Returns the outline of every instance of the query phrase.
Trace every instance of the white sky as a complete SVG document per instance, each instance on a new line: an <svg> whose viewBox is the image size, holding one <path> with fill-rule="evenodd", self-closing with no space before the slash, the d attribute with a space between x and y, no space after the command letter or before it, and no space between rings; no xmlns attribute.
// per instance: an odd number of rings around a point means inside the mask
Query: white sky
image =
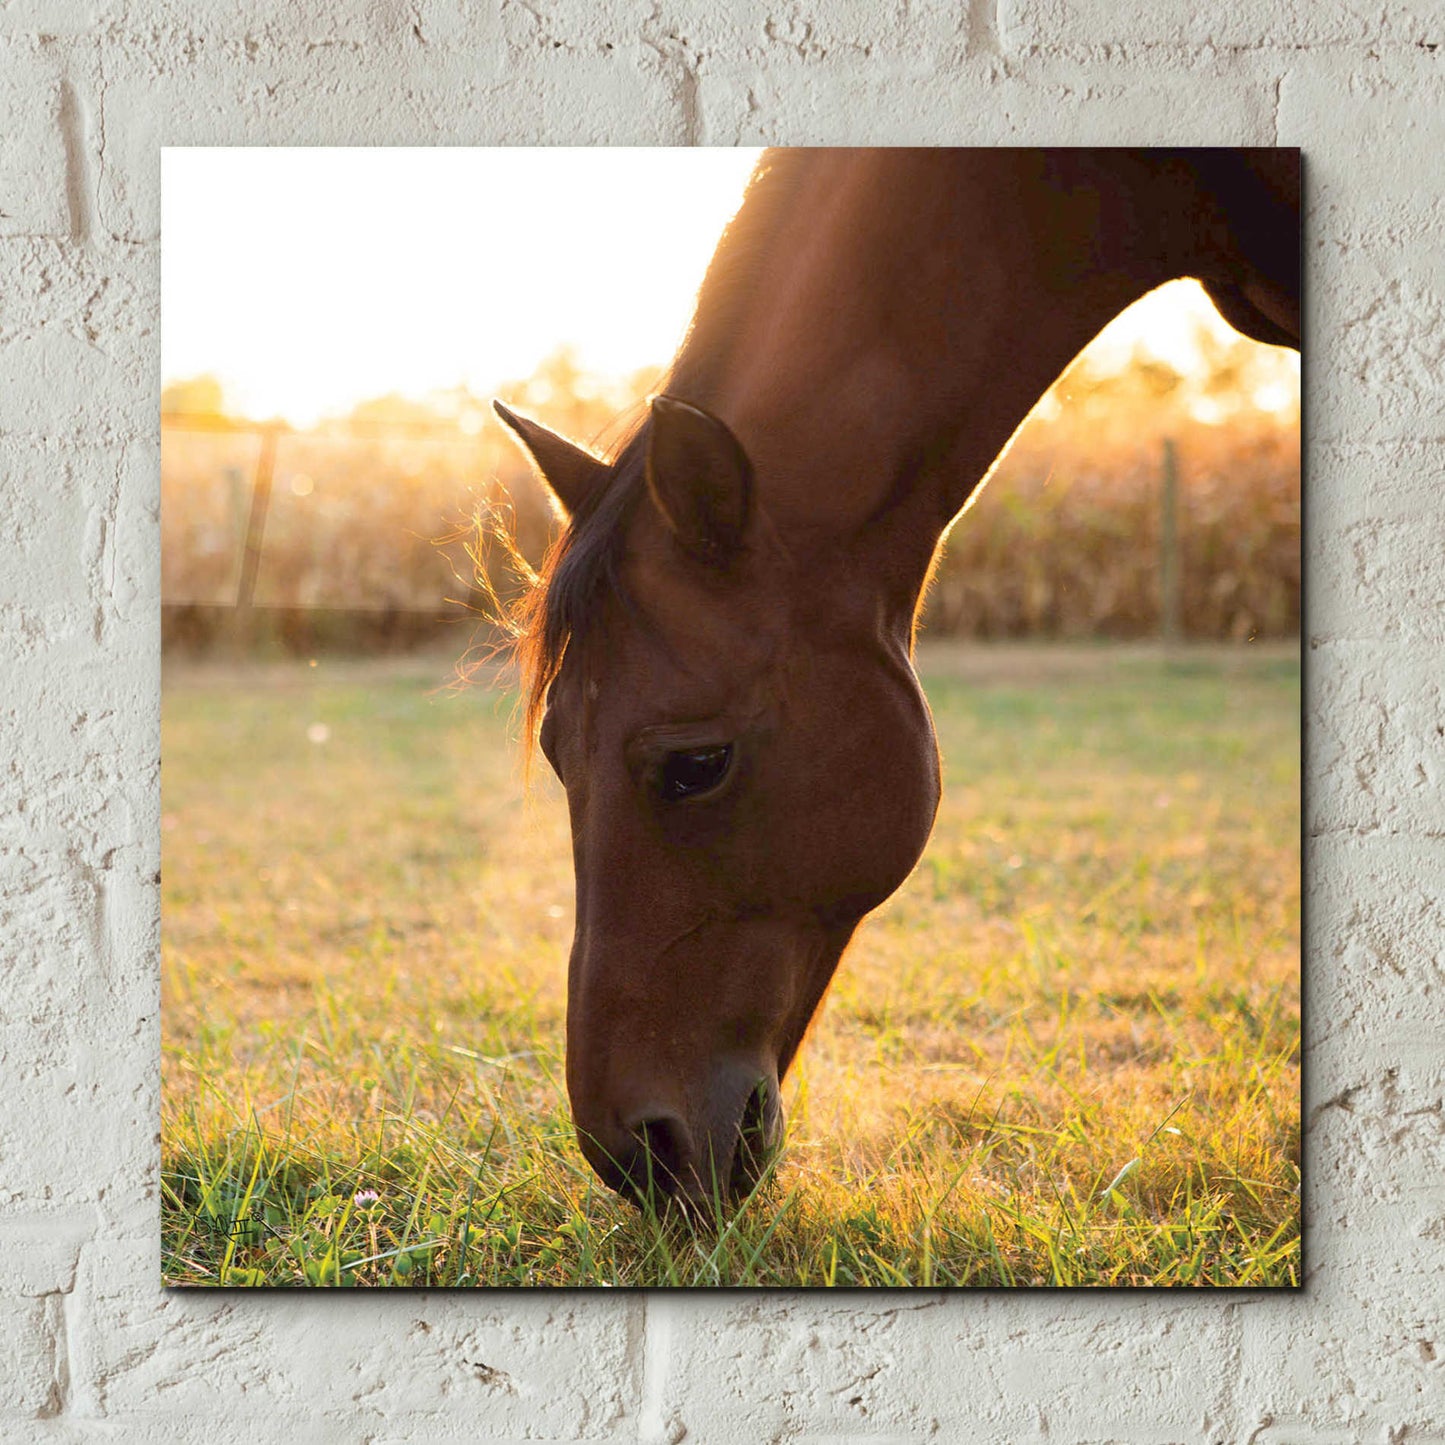
<svg viewBox="0 0 1445 1445"><path fill-rule="evenodd" d="M758 151L721 149L309 149L167 148L162 155L162 366L165 381L213 372L225 386L229 410L255 417L281 415L302 426L389 391L415 397L463 383L483 395L501 381L527 376L558 344L573 344L584 367L611 376L667 362L681 340L698 284L721 231L737 205ZM1195 362L1194 319L1230 335L1197 287L1180 285L1156 292L1121 317L1095 342L1126 355L1137 339L1184 372Z"/></svg>
<svg viewBox="0 0 1445 1445"><path fill-rule="evenodd" d="M166 381L210 371L221 377L231 408L255 416L281 414L301 424L389 391L414 396L465 382L479 392L528 373L563 340L575 345L584 366L612 376L667 361L680 343L695 292L719 235L738 203L758 151L657 149L165 149L162 158L162 369Z"/></svg>

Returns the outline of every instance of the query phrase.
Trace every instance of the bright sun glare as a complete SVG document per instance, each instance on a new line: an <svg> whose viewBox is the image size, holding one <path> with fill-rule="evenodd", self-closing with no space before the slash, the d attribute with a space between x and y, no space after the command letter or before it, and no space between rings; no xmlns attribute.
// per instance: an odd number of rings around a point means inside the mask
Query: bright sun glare
<svg viewBox="0 0 1445 1445"><path fill-rule="evenodd" d="M416 397L463 382L479 393L528 374L563 342L572 344L583 367L613 376L667 361L680 343L699 281L720 233L739 203L756 150L516 149L167 149L163 156L163 373L167 381L210 371L220 377L232 408L253 416L279 414L300 425L390 391Z"/></svg>
<svg viewBox="0 0 1445 1445"><path fill-rule="evenodd" d="M163 153L162 363L166 382L210 372L222 381L230 410L254 417L281 416L301 426L389 392L416 398L461 384L483 395L504 381L527 377L549 353L569 344L585 369L613 377L665 363L678 347L711 251L741 197L758 151L725 149L167 149ZM1196 284L1165 287L1126 312L1094 343L1123 363L1137 346L1186 375L1200 367L1198 330L1232 336ZM1282 410L1298 395L1284 362L1276 398L1256 394L1255 405Z"/></svg>

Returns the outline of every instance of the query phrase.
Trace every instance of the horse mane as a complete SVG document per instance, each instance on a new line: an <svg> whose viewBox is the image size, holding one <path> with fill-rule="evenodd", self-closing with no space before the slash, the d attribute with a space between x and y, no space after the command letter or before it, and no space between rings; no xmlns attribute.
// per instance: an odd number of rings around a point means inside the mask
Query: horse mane
<svg viewBox="0 0 1445 1445"><path fill-rule="evenodd" d="M645 490L645 467L650 429L646 412L610 458L608 475L593 487L548 552L535 581L514 610L511 628L524 691L526 740L530 747L569 642L593 624L607 595L625 597L620 575L629 523ZM729 357L741 315L769 255L772 244L818 155L814 150L767 150L750 178L742 204L726 228L706 272L682 346L659 384L659 391L702 403L710 380Z"/></svg>

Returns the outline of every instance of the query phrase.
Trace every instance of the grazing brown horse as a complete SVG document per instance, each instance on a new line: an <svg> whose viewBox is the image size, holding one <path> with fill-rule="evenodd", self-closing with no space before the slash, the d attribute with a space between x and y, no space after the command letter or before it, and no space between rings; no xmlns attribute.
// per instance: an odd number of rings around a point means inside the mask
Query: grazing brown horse
<svg viewBox="0 0 1445 1445"><path fill-rule="evenodd" d="M767 153L707 272L689 333L646 417L610 462L499 406L571 518L534 597L522 642L541 747L568 793L576 880L576 930L570 958L566 1076L582 1151L607 1184L636 1196L652 1182L694 1204L748 1190L781 1132L780 1085L858 922L900 886L925 848L940 795L939 759L930 713L911 663L917 613L941 540L1031 408L1084 345L1125 307L1167 280L1196 276L1234 327L1268 344L1299 344L1299 155L1292 151L800 150Z"/></svg>

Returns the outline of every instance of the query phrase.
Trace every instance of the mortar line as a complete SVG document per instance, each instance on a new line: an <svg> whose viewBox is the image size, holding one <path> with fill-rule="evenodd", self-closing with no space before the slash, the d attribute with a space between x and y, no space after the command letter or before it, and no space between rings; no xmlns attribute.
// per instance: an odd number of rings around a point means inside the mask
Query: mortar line
<svg viewBox="0 0 1445 1445"><path fill-rule="evenodd" d="M70 1373L71 1367L69 1337L69 1313L65 1291L59 1290L56 1294L60 1328L56 1342L56 1354L51 1398L54 1408L45 1412L49 1419L64 1416L69 1411L70 1399Z"/></svg>
<svg viewBox="0 0 1445 1445"><path fill-rule="evenodd" d="M971 0L967 13L967 48L970 55L1003 56L1000 19L1001 0Z"/></svg>
<svg viewBox="0 0 1445 1445"><path fill-rule="evenodd" d="M70 80L66 78L61 84L58 120L66 161L65 194L71 240L82 243L88 239L91 228L91 209L90 204L91 182L88 153L90 127L88 114Z"/></svg>
<svg viewBox="0 0 1445 1445"><path fill-rule="evenodd" d="M696 70L701 61L682 47L681 52L682 72L679 83L679 99L683 118L685 143L690 146L706 146L705 123L700 96L700 78Z"/></svg>
<svg viewBox="0 0 1445 1445"><path fill-rule="evenodd" d="M672 1327L670 1306L653 1289L644 1294L641 1400L639 1420L639 1441L646 1445L667 1440L667 1431L664 1417L666 1373L670 1358Z"/></svg>

